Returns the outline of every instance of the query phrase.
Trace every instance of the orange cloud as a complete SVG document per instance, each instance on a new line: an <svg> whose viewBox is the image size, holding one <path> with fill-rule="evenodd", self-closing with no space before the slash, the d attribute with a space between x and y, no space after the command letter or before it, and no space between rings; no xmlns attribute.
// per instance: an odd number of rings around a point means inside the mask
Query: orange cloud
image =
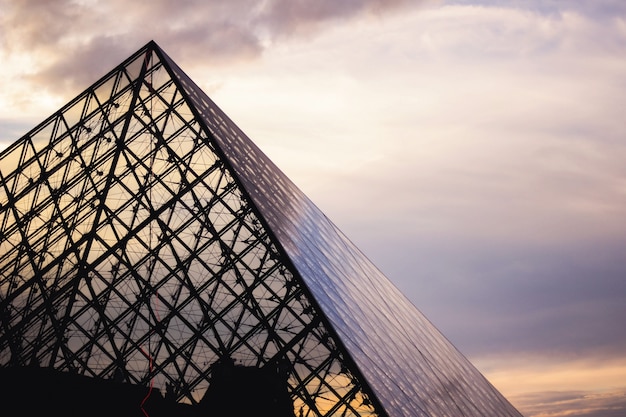
<svg viewBox="0 0 626 417"><path fill-rule="evenodd" d="M473 361L489 380L527 417L592 417L617 416L619 412L626 412L626 358L607 360L600 359L568 360L543 357L522 356L517 358L492 358Z"/></svg>

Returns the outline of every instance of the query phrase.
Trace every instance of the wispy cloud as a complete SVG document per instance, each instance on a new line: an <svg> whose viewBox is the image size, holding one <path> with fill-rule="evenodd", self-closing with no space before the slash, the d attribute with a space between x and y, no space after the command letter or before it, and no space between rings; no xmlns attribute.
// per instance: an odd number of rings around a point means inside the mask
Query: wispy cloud
<svg viewBox="0 0 626 417"><path fill-rule="evenodd" d="M626 391L593 392L585 391L560 392L540 392L527 394L511 398L526 417L622 417L626 406Z"/></svg>
<svg viewBox="0 0 626 417"><path fill-rule="evenodd" d="M598 357L582 357L575 359L520 354L514 357L503 355L495 355L488 359L474 361L492 383L507 396L526 417L559 417L563 416L586 417L621 417L626 409L626 387L623 377L626 371L626 362L624 358L603 360Z"/></svg>

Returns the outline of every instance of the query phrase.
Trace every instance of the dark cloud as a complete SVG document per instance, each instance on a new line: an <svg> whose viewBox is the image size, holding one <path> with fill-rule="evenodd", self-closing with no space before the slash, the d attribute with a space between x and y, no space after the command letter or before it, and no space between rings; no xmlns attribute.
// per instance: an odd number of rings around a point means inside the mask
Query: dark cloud
<svg viewBox="0 0 626 417"><path fill-rule="evenodd" d="M28 0L18 1L2 0L0 6L3 11L1 20L4 33L5 48L13 49L42 50L49 45L55 45L70 33L80 30L80 24L83 19L84 8L70 0L57 0L53 1L39 0Z"/></svg>
<svg viewBox="0 0 626 417"><path fill-rule="evenodd" d="M128 46L123 37L97 37L85 43L76 46L65 54L60 53L52 63L43 67L37 72L26 77L51 92L62 95L75 95L113 68L114 64L120 62L129 55Z"/></svg>
<svg viewBox="0 0 626 417"><path fill-rule="evenodd" d="M314 33L323 29L325 23L349 19L364 14L382 14L401 7L416 4L407 0L359 0L337 1L271 0L260 2L251 0L211 1L198 0L134 2L115 0L107 2L79 2L72 0L26 0L22 1L0 0L0 8L4 12L1 23L6 36L3 40L5 49L11 52L27 51L36 58L33 68L25 68L25 73L32 74L32 80L53 90L70 96L93 81L121 57L137 49L153 38L167 50L172 52L183 65L200 57L206 65L222 65L257 58L263 51L264 45L285 37Z"/></svg>
<svg viewBox="0 0 626 417"><path fill-rule="evenodd" d="M339 21L357 15L365 13L374 14L381 14L407 5L418 3L405 0L346 0L342 1L328 0L311 1L307 0L275 0L267 2L259 15L258 21L276 36L290 35L296 33L306 33L318 28L320 24L330 21Z"/></svg>
<svg viewBox="0 0 626 417"><path fill-rule="evenodd" d="M55 94L73 96L91 84L137 49L152 39L148 34L137 34L133 36L126 35L96 37L74 47L65 56L60 54L52 63L33 74L25 76ZM193 60L202 55L207 63L218 65L259 55L262 50L256 38L252 38L249 33L224 22L216 32L210 32L218 25L198 29L186 28L177 31L163 30L156 41L167 51L172 51L180 61Z"/></svg>

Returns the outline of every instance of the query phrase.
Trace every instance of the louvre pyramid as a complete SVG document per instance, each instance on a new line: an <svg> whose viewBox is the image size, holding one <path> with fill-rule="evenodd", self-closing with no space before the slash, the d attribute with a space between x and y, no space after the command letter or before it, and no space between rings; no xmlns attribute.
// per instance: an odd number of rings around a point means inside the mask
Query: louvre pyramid
<svg viewBox="0 0 626 417"><path fill-rule="evenodd" d="M229 359L241 367L282 369L295 416L517 416L521 415L186 75L155 43L151 42L0 154L0 368L39 366L98 379L122 378L125 383L168 390L179 403L199 404L210 385L213 365Z"/></svg>

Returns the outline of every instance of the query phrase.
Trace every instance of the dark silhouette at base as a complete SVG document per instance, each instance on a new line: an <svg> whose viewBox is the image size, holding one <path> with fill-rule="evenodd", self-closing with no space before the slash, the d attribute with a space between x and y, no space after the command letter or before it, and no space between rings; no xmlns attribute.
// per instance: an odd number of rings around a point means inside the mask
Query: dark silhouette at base
<svg viewBox="0 0 626 417"><path fill-rule="evenodd" d="M76 417L227 417L294 417L293 404L288 394L286 379L277 369L245 367L221 361L212 366L211 385L199 405L179 404L168 395L164 397L159 390L130 384L113 380L103 380L55 370L51 368L29 367L14 367L0 368L0 395L3 417L38 417L53 416Z"/></svg>
<svg viewBox="0 0 626 417"><path fill-rule="evenodd" d="M227 417L295 417L292 402L288 392L286 372L279 366L266 366L262 368L248 367L237 365L229 358L223 358L211 366L211 374L210 385L199 405L203 416Z"/></svg>

